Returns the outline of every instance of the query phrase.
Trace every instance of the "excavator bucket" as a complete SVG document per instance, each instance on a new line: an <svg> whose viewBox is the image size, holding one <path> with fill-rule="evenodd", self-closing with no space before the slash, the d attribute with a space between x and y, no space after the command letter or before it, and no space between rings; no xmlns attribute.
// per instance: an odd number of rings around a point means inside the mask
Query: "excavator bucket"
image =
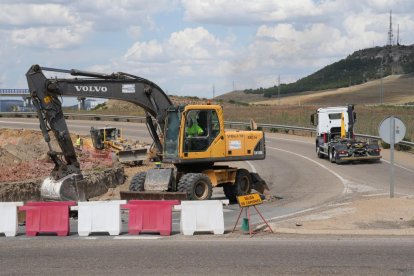
<svg viewBox="0 0 414 276"><path fill-rule="evenodd" d="M131 162L135 162L142 163L146 158L147 153L147 149L145 148L142 149L126 150L119 151L118 154L117 152L119 162L124 163Z"/></svg>
<svg viewBox="0 0 414 276"><path fill-rule="evenodd" d="M252 188L254 189L265 196L266 199L268 199L271 197L270 190L266 182L256 173L250 173L252 180L253 183Z"/></svg>
<svg viewBox="0 0 414 276"><path fill-rule="evenodd" d="M46 178L43 182L40 189L42 199L49 201L66 201L70 200L79 201L86 201L86 188L85 181L81 175L77 174L71 174L58 180L55 180L51 177Z"/></svg>

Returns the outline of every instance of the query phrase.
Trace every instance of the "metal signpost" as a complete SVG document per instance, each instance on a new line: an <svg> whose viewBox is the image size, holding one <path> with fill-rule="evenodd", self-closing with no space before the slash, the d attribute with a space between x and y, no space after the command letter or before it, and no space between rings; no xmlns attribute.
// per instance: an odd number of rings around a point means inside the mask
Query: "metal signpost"
<svg viewBox="0 0 414 276"><path fill-rule="evenodd" d="M237 196L237 200L241 208L240 211L238 218L234 226L232 233L234 232L239 220L243 210L244 208L246 212L246 216L243 220L242 229L245 232L249 232L251 238L253 234L250 224L250 208L252 205L255 209L272 233L274 233L270 226L259 211L256 206L262 204L262 199L259 194L255 193L254 194L250 194L239 196Z"/></svg>
<svg viewBox="0 0 414 276"><path fill-rule="evenodd" d="M379 134L383 141L390 144L390 197L393 198L394 196L394 145L402 141L404 137L406 132L406 128L404 124L400 119L393 116L390 116L382 121L379 127Z"/></svg>

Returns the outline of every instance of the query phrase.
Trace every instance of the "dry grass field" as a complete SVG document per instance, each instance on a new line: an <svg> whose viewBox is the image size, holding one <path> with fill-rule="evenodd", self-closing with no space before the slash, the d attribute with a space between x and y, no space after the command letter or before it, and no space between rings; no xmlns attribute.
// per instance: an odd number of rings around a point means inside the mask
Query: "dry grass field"
<svg viewBox="0 0 414 276"><path fill-rule="evenodd" d="M361 104L380 104L381 86L381 80L375 80L363 84L339 89L314 92L305 92L297 94L293 96L282 97L280 101L280 105L318 105L322 106L333 105L343 105L348 103ZM392 75L383 79L383 91L384 103L389 104L404 104L410 102L414 102L414 75ZM255 104L278 105L279 103L278 99L273 98L271 99L252 102Z"/></svg>

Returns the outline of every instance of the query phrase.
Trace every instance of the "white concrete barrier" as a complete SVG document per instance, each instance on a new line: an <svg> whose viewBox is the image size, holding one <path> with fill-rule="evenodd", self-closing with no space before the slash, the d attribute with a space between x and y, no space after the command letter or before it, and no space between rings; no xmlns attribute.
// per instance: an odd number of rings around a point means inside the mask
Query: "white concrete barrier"
<svg viewBox="0 0 414 276"><path fill-rule="evenodd" d="M177 209L181 210L181 214L180 229L181 233L185 235L192 235L196 232L205 231L211 231L215 234L224 234L223 202L219 200L207 200L205 201L181 201L181 205L177 206L176 210Z"/></svg>
<svg viewBox="0 0 414 276"><path fill-rule="evenodd" d="M18 206L23 206L23 202L0 202L0 233L4 233L6 237L13 237L17 235L18 227Z"/></svg>
<svg viewBox="0 0 414 276"><path fill-rule="evenodd" d="M79 236L87 236L91 233L96 232L107 232L111 235L120 235L122 223L121 218L121 211L120 204L126 204L126 200L114 200L112 201L78 202L78 206L71 207L72 210L78 210L78 232Z"/></svg>

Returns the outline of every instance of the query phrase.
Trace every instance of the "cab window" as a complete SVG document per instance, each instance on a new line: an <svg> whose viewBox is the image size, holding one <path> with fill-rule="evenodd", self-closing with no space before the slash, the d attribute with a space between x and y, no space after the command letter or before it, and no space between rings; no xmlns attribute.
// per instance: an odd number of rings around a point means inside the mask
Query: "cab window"
<svg viewBox="0 0 414 276"><path fill-rule="evenodd" d="M217 136L220 131L220 126L217 114L215 110L191 110L186 114L185 131L184 152L199 152L206 151Z"/></svg>

